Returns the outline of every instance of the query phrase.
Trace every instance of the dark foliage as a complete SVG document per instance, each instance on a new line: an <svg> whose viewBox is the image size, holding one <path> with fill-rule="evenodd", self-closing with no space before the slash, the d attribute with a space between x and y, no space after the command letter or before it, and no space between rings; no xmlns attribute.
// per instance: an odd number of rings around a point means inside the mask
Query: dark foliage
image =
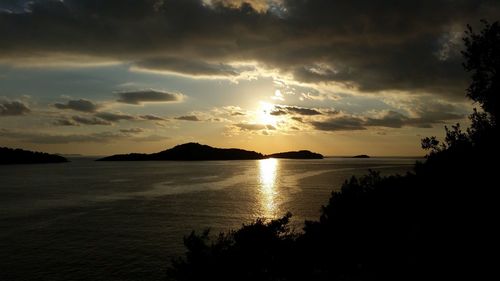
<svg viewBox="0 0 500 281"><path fill-rule="evenodd" d="M361 178L353 177L345 182L339 192L333 192L318 221L306 221L303 233L292 235L275 229L286 229L287 218L266 224L260 220L235 232L220 235L218 240L210 242L206 234L199 236L193 234L186 239L187 255L172 265L169 277L175 280L397 280L481 280L490 278L498 266L492 257L496 252L492 249L498 239L496 228L498 217L496 194L499 168L496 162L500 155L497 120L498 112L498 67L500 50L498 24L485 24L484 30L478 35L469 30L465 42L467 49L464 53L466 70L474 72L473 81L468 90L468 96L481 104L484 112L475 111L470 115L471 127L463 131L459 124L446 128L446 136L443 142L433 137L422 139L422 148L429 151L426 161L415 165L414 171L405 175L384 177L373 171ZM238 239L240 233L248 234L247 239Z"/></svg>
<svg viewBox="0 0 500 281"><path fill-rule="evenodd" d="M492 118L496 122L500 112L499 94L500 88L500 51L500 27L498 22L490 24L486 21L482 21L484 26L480 33L475 33L470 25L468 28L464 41L466 49L463 53L465 60L464 66L465 70L471 73L472 82L467 90L467 96L474 101L478 102L485 111L491 114Z"/></svg>
<svg viewBox="0 0 500 281"><path fill-rule="evenodd" d="M49 163L56 163L69 162L67 159L61 156L57 155L40 152L36 152L19 149L13 149L4 147L0 147L0 164L26 164Z"/></svg>
<svg viewBox="0 0 500 281"><path fill-rule="evenodd" d="M173 265L168 271L169 277L175 280L280 280L285 276L290 276L290 263L293 256L295 235L286 227L292 214L287 214L283 218L266 222L260 219L249 225L244 225L241 229L225 234L221 233L214 242L210 243L208 230L199 235L193 232L188 236L184 238L184 243L188 250L185 259L173 260Z"/></svg>

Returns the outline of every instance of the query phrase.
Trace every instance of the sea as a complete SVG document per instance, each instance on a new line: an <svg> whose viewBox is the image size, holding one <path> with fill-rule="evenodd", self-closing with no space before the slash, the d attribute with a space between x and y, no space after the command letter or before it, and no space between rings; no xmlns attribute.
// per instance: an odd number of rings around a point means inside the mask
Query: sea
<svg viewBox="0 0 500 281"><path fill-rule="evenodd" d="M214 236L220 232L238 228L259 218L270 220L285 215L288 211L293 214L290 226L296 232L302 231L304 220L318 220L322 206L326 204L332 192L339 191L344 181L354 175L361 176L372 170L380 171L383 175L402 174L412 171L414 163L424 159L411 157L389 158L328 158L316 160L266 159L262 160L173 162L167 161L123 162L96 162L94 157L70 158L70 163L0 166L0 280L4 281L113 280L165 280L165 271L172 260L184 255L183 236L209 229Z"/></svg>

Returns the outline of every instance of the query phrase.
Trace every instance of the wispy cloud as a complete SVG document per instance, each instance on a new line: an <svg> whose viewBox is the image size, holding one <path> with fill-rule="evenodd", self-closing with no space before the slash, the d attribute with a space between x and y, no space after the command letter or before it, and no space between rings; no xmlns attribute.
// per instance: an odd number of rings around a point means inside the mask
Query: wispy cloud
<svg viewBox="0 0 500 281"><path fill-rule="evenodd" d="M136 116L128 114L123 113L105 112L99 112L95 114L95 116L104 120L112 122L117 122L123 120L131 121L132 120L136 120L137 118Z"/></svg>
<svg viewBox="0 0 500 281"><path fill-rule="evenodd" d="M194 115L187 115L183 116L175 117L174 119L185 121L202 121L198 116Z"/></svg>
<svg viewBox="0 0 500 281"><path fill-rule="evenodd" d="M90 116L74 116L73 115L72 120L80 124L89 125L112 125L112 123L103 119Z"/></svg>
<svg viewBox="0 0 500 281"><path fill-rule="evenodd" d="M86 112L96 112L100 107L99 105L89 100L83 99L79 99L77 100L70 100L66 103L55 103L54 106L55 107L59 109L69 109L77 111Z"/></svg>

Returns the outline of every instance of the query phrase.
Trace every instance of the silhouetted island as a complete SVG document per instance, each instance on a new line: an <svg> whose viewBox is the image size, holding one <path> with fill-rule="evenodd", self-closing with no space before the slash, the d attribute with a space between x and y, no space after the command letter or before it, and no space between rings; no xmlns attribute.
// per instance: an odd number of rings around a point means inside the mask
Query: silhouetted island
<svg viewBox="0 0 500 281"><path fill-rule="evenodd" d="M99 161L197 161L220 160L258 160L272 157L277 158L302 159L323 159L322 155L307 150L287 152L272 154L266 156L258 152L232 148L228 149L224 148L217 148L197 143L185 143L157 153L147 154L138 153L124 154L119 154L106 157L96 160Z"/></svg>
<svg viewBox="0 0 500 281"><path fill-rule="evenodd" d="M363 154L362 155L358 155L351 157L354 158L370 158L370 156Z"/></svg>
<svg viewBox="0 0 500 281"><path fill-rule="evenodd" d="M253 160L266 158L261 153L233 148L228 149L216 148L210 146L197 143L185 143L157 153L147 154L142 154L138 153L114 155L96 160L99 161L158 161L162 160L179 161L194 161L217 160Z"/></svg>
<svg viewBox="0 0 500 281"><path fill-rule="evenodd" d="M49 163L60 163L69 162L66 158L58 155L45 153L41 152L36 152L20 149L15 149L4 147L0 147L0 165L13 164L26 164Z"/></svg>
<svg viewBox="0 0 500 281"><path fill-rule="evenodd" d="M296 151L284 152L267 155L267 157L272 158L277 158L296 159L321 159L325 158L321 154L312 152L308 150L299 150L301 151Z"/></svg>

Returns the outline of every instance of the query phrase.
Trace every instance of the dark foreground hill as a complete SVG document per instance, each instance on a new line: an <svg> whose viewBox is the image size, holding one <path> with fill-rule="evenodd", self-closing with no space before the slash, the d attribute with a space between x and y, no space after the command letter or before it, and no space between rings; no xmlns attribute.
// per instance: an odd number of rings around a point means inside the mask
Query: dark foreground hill
<svg viewBox="0 0 500 281"><path fill-rule="evenodd" d="M0 164L25 164L48 163L58 163L69 162L67 159L61 156L57 155L40 152L35 152L26 150L18 149L13 149L4 147L0 147Z"/></svg>
<svg viewBox="0 0 500 281"><path fill-rule="evenodd" d="M309 151L310 150L299 150L301 151L296 151L284 152L267 155L267 157L272 158L276 158L297 159L324 159L323 155Z"/></svg>
<svg viewBox="0 0 500 281"><path fill-rule="evenodd" d="M102 158L96 161L197 161L220 160L257 160L272 157L277 158L300 159L321 159L324 157L320 154L314 153L306 150L273 154L266 156L258 152L232 148L228 149L224 148L217 148L196 143L185 143L157 153L147 154L134 153L128 154L120 154Z"/></svg>

